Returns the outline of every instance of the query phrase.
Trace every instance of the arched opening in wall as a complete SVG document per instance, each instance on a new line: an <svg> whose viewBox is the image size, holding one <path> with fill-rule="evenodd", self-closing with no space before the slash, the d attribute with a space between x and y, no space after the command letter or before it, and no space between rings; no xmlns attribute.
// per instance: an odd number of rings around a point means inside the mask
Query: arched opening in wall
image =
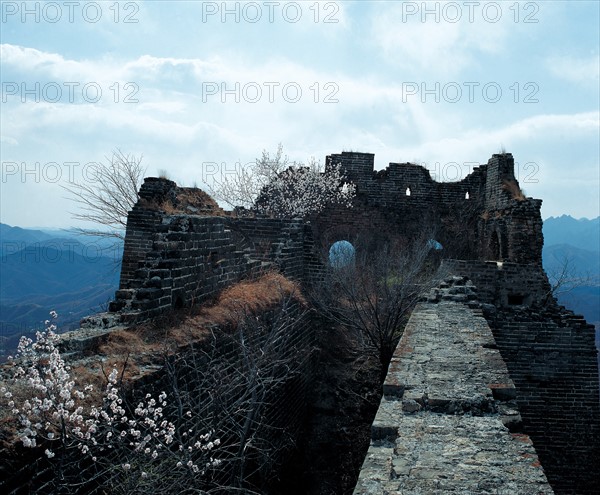
<svg viewBox="0 0 600 495"><path fill-rule="evenodd" d="M411 196L411 191L410 187L407 187L405 193L406 196Z"/></svg>
<svg viewBox="0 0 600 495"><path fill-rule="evenodd" d="M467 191L465 195L465 200L469 200L470 198L470 193Z"/></svg>
<svg viewBox="0 0 600 495"><path fill-rule="evenodd" d="M525 302L525 296L522 294L508 294L507 299L508 306L509 305L523 305Z"/></svg>
<svg viewBox="0 0 600 495"><path fill-rule="evenodd" d="M426 246L428 250L439 251L443 250L443 246L441 243L434 239L429 239L426 244Z"/></svg>
<svg viewBox="0 0 600 495"><path fill-rule="evenodd" d="M355 259L355 248L349 241L345 240L335 242L331 247L330 246L328 259L330 264L333 268L340 269L351 265Z"/></svg>
<svg viewBox="0 0 600 495"><path fill-rule="evenodd" d="M498 235L496 231L494 231L491 236L490 240L489 249L490 256L492 260L501 260L500 251L500 244Z"/></svg>

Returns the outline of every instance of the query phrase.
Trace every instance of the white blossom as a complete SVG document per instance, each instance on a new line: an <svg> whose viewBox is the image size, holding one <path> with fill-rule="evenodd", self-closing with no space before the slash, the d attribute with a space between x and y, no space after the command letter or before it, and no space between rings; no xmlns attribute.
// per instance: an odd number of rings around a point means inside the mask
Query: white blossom
<svg viewBox="0 0 600 495"><path fill-rule="evenodd" d="M82 454L89 455L94 462L102 461L104 457L96 454L104 450L127 446L121 466L126 472L139 463L134 455L145 455L148 462L159 462L159 451L180 457L176 466L182 466L183 461L197 473L197 466L189 458L194 449L190 446L193 438L200 439L192 445L199 452L210 450L219 444L217 440L209 441L214 432L202 435L194 434L193 428L187 428L183 434L185 445L178 445L176 449L166 447L174 442L176 426L167 419L163 419L164 408L168 406L167 392L161 391L157 400L149 393L137 405L134 418L128 417L124 406L124 400L118 388L119 372L115 366L110 372L100 406L87 406L82 401L89 398L87 393L93 390L92 385L77 386L57 347L59 336L55 333L56 327L48 322L45 332L37 332L35 341L24 336L19 341L12 381L20 390L28 390L28 396L18 401L7 386L0 387L0 399L6 403L20 425L19 438L24 447L35 448L41 441L43 449L48 442L58 443L61 448L55 449L46 448L44 452L48 460L64 455L65 449L75 449ZM142 470L142 478L148 474ZM51 318L58 317L54 311ZM186 417L191 417L189 410Z"/></svg>
<svg viewBox="0 0 600 495"><path fill-rule="evenodd" d="M284 154L281 143L275 155L271 156L267 151L263 151L262 157L253 164L237 167L235 174L229 174L220 181L216 180L213 186L209 185L210 191L215 198L223 201L234 207L240 206L245 208L254 209L261 213L281 217L302 217L319 212L328 204L340 204L346 207L351 207L356 191L355 185L346 181L340 164L328 164L323 172L317 162L312 157L307 166L289 160Z"/></svg>

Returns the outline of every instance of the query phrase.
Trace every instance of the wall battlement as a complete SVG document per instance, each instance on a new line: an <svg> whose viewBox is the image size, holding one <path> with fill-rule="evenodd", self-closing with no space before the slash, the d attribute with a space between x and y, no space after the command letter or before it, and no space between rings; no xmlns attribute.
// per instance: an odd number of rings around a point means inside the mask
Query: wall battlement
<svg viewBox="0 0 600 495"><path fill-rule="evenodd" d="M510 153L496 154L461 181L448 183L434 181L425 167L408 163L392 163L384 170L374 171L374 155L369 153L343 152L326 157L326 165L340 164L346 175L357 187L357 195L352 214L337 208L331 208L311 221L315 224L315 239L329 244L334 240L356 236L371 237L371 231L376 233L376 242L402 242L402 237L415 237L428 230L444 247L446 256L462 259L497 260L541 264L541 251L543 240L540 210L542 201L524 196L514 175L514 159Z"/></svg>

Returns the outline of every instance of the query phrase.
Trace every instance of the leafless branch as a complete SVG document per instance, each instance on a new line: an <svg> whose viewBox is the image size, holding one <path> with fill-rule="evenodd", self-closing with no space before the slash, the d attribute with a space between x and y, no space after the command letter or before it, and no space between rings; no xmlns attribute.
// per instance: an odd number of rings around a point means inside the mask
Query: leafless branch
<svg viewBox="0 0 600 495"><path fill-rule="evenodd" d="M141 166L142 156L138 157L124 153L120 150L115 150L110 158L106 157L107 163L97 163L88 170L89 183L75 182L60 186L69 193L69 198L79 206L79 210L72 213L72 217L77 220L95 223L101 226L97 229L75 228L75 232L80 234L123 239L127 220L127 215L138 199L138 192L145 173L145 167Z"/></svg>

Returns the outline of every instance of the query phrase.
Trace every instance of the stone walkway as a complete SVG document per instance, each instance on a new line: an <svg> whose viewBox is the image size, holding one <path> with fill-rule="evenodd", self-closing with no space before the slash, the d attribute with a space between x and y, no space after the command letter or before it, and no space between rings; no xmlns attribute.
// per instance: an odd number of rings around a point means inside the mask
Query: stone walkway
<svg viewBox="0 0 600 495"><path fill-rule="evenodd" d="M520 433L520 416L515 400L514 385L496 347L491 330L478 310L470 309L467 296L455 301L452 297L436 302L421 303L414 311L394 355L384 386L384 395L372 428L372 441L361 471L354 495L460 494L465 495L547 495L552 493L529 436ZM461 294L469 296L469 288Z"/></svg>

